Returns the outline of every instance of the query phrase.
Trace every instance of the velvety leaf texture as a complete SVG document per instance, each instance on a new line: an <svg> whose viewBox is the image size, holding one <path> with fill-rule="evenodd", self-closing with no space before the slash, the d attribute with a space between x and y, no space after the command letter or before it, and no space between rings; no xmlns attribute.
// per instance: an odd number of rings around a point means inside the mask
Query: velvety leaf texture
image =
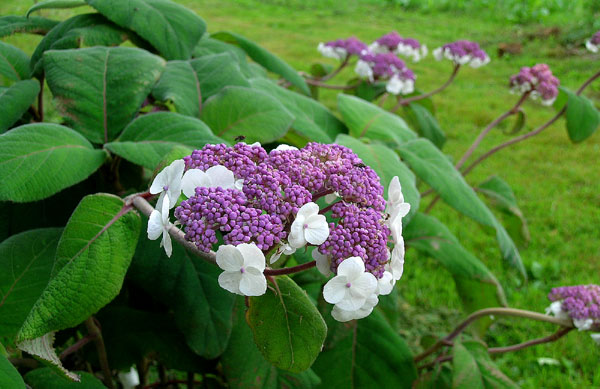
<svg viewBox="0 0 600 389"><path fill-rule="evenodd" d="M27 10L26 16L29 17L31 13L44 9L65 9L74 8L86 5L86 2L83 0L46 0L35 4Z"/></svg>
<svg viewBox="0 0 600 389"><path fill-rule="evenodd" d="M60 22L40 17L30 17L9 15L9 16L0 17L0 37L2 37L18 33L45 34Z"/></svg>
<svg viewBox="0 0 600 389"><path fill-rule="evenodd" d="M407 112L417 130L421 136L428 139L441 150L446 141L446 136L436 119L430 111L422 105L418 103L411 103L406 109Z"/></svg>
<svg viewBox="0 0 600 389"><path fill-rule="evenodd" d="M36 80L23 80L17 82L6 89L0 90L0 133L4 132L12 126L29 108L35 101L40 89L40 83Z"/></svg>
<svg viewBox="0 0 600 389"><path fill-rule="evenodd" d="M29 70L29 58L25 52L18 48L6 43L0 41L0 76L3 76L11 80L17 81L29 78L30 71Z"/></svg>

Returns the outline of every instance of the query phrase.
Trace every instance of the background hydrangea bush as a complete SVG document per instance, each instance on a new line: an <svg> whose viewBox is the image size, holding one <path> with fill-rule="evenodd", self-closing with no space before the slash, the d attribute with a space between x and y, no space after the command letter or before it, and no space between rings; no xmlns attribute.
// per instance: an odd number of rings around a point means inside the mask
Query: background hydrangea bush
<svg viewBox="0 0 600 389"><path fill-rule="evenodd" d="M427 214L439 199L482 226L497 239L499 259L527 278L515 240L494 214L493 207L518 213L509 184L494 176L477 187L478 195L463 177L494 153L538 134L563 117L572 142L584 141L598 128L600 114L582 92L600 73L593 74L577 91L567 90L545 63L523 68L507 81L507 91L519 95L505 113L487 125L455 165L441 150L447 139L436 121L431 96L451 86L462 66L493 66L487 53L475 42L460 40L431 50L433 59L451 61L448 80L429 92L421 92L418 77L401 57L415 62L430 60L426 44L393 31L368 44L354 37L321 43L315 50L335 65L312 65L310 74L296 71L274 54L235 32L206 32L206 24L196 13L167 0L49 0L34 5L25 16L0 16L0 37L22 32L44 35L31 58L14 46L0 42L0 145L1 207L28 207L35 216L7 223L0 246L0 387L65 387L78 380L84 388L148 385L152 381L237 387L389 386L394 387L516 387L489 356L556 340L573 330L600 331L598 285L559 287L550 291L547 314L508 308L502 287L490 270L437 219ZM407 245L406 266L416 266L409 256L415 249L432 257L452 274L467 317L455 330L415 355L394 327L394 312L400 309L394 284L401 281ZM492 348L481 341L491 318L505 315L557 324L558 332L525 343ZM528 97L556 107L556 116L523 134L526 115L522 104ZM510 117L517 118L508 139L475 159L470 158L488 133ZM87 12L58 22L34 15L42 8L86 7ZM60 116L60 123L45 122L43 95L46 82ZM335 113L318 102L319 88L340 89ZM357 76L345 85L335 85L335 77L348 68ZM585 44L590 51L597 51L597 33Z"/></svg>

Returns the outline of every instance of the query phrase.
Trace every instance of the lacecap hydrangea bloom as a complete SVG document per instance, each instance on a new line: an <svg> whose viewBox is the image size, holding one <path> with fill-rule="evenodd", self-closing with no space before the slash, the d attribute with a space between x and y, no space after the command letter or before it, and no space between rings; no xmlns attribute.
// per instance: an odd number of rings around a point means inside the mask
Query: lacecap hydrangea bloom
<svg viewBox="0 0 600 389"><path fill-rule="evenodd" d="M591 285L586 285L570 286L553 288L548 296L549 300L553 303L546 309L546 314L551 314L557 317L565 319L572 319L573 325L581 331L600 331L600 285L589 284Z"/></svg>
<svg viewBox="0 0 600 389"><path fill-rule="evenodd" d="M464 40L461 40L446 44L441 47L437 48L433 51L433 55L437 61L445 58L451 60L457 65L464 65L469 64L471 67L476 68L485 65L490 62L490 59L486 52L480 48L479 44L475 42Z"/></svg>
<svg viewBox="0 0 600 389"><path fill-rule="evenodd" d="M415 74L406 66L405 62L392 53L376 53L368 52L361 55L355 67L355 71L361 78L369 80L370 82L377 81L386 81L386 91L394 95L403 94L411 94L414 90Z"/></svg>
<svg viewBox="0 0 600 389"><path fill-rule="evenodd" d="M349 149L343 146L309 143L302 150L287 145L268 152L260 146L239 143L231 147L223 144L207 145L182 160L186 170L168 177L181 177L180 187L185 198L175 209L175 216L187 239L203 252L216 251L216 262L224 271L219 278L219 284L230 292L248 296L258 296L265 293L267 284L265 275L266 261L275 262L283 255L293 254L297 250L312 247L312 255L320 272L327 276L334 275L324 287L324 299L335 305L331 315L342 321L362 318L370 314L378 300L377 296L390 293L402 274L404 261L404 242L402 238L402 219L411 208L402 195L399 181L396 176L389 185L387 202L383 196L383 187L376 173ZM167 193L161 209L154 218L156 226L148 226L149 237L156 238L169 227ZM176 161L170 169L174 169L181 164Z"/></svg>
<svg viewBox="0 0 600 389"><path fill-rule="evenodd" d="M559 92L558 87L560 82L552 73L547 64L537 64L532 67L522 67L518 74L511 76L510 81L511 92L521 94L528 93L532 99L536 99L540 98L543 105L551 105L555 100Z"/></svg>
<svg viewBox="0 0 600 389"><path fill-rule="evenodd" d="M599 50L600 44L600 31L598 31L588 40L586 42L586 48L590 51L596 54Z"/></svg>
<svg viewBox="0 0 600 389"><path fill-rule="evenodd" d="M367 45L355 37L351 37L346 39L339 39L323 43L319 43L318 50L323 56L343 61L345 60L350 56L354 55L358 56L367 51Z"/></svg>
<svg viewBox="0 0 600 389"><path fill-rule="evenodd" d="M412 38L405 38L401 36L395 31L394 31L384 35L368 46L370 51L375 54L380 53L389 53L389 52L411 58L415 62L417 62L425 57L428 52L426 45L422 44L417 40Z"/></svg>

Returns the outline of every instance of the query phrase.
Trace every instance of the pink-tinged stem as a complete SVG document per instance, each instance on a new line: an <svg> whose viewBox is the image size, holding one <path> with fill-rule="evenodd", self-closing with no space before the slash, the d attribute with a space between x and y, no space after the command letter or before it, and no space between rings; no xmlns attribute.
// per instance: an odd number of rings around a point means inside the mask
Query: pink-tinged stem
<svg viewBox="0 0 600 389"><path fill-rule="evenodd" d="M316 266L316 261L312 261L296 266L287 268L277 269L272 269L268 268L263 271L265 276L274 276L291 274L303 271L311 268Z"/></svg>

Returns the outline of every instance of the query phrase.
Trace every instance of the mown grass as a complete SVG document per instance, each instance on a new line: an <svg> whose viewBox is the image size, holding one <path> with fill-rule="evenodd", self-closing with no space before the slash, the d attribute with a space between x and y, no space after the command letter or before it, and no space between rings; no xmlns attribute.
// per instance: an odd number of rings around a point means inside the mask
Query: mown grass
<svg viewBox="0 0 600 389"><path fill-rule="evenodd" d="M231 30L242 34L266 47L300 70L307 70L313 61L327 62L315 50L319 42L352 35L370 41L391 30L419 39L432 49L446 42L458 39L469 39L479 41L492 57L491 65L478 69L463 69L454 84L443 93L434 97L438 119L448 138L444 151L457 160L484 126L515 103L517 97L508 93L508 78L522 67L541 62L548 63L563 85L575 89L599 68L599 56L586 53L581 46L561 47L561 37L539 35L540 25L517 26L504 24L497 19L466 13L420 13L357 2L316 7L296 4L261 3L256 1L177 0L194 10L206 20L210 31ZM467 179L474 185L495 173L511 185L529 225L532 241L520 251L530 274L530 284L523 285L517 274L502 263L494 236L441 202L432 213L447 224L465 246L485 262L505 287L509 304L514 307L542 311L547 304L546 296L552 286L600 282L599 224L600 220L600 134L596 134L582 144L572 145L567 136L561 120L540 135L496 155L477 168ZM557 342L495 357L502 370L525 388L563 388L600 386L600 348L594 345L588 334L574 332ZM409 251L406 258L405 276L399 284L402 297L403 333L416 351L420 348L418 335L429 333L444 334L461 320L460 306L451 277L433 261ZM551 326L518 319L501 319L491 327L485 339L490 346L509 345L548 334L554 330ZM417 85L421 90L430 90L442 84L452 69L448 62L435 62L430 55L426 60L411 66L418 76ZM551 117L555 111L527 101L527 131ZM523 54L497 58L497 44L517 41L523 44ZM2 0L0 4L0 14L23 14L30 4ZM31 53L38 41L39 37L19 36L5 40ZM494 131L482 144L480 152L508 138L500 131ZM336 92L323 91L321 98L326 105L335 110ZM74 13L70 11L42 11L43 16L62 19ZM559 366L539 365L539 357L550 357L561 361ZM587 95L598 100L600 96L600 83L587 88ZM341 75L341 82L353 76L350 71ZM569 21L567 15L551 19ZM85 7L74 12L88 12Z"/></svg>

